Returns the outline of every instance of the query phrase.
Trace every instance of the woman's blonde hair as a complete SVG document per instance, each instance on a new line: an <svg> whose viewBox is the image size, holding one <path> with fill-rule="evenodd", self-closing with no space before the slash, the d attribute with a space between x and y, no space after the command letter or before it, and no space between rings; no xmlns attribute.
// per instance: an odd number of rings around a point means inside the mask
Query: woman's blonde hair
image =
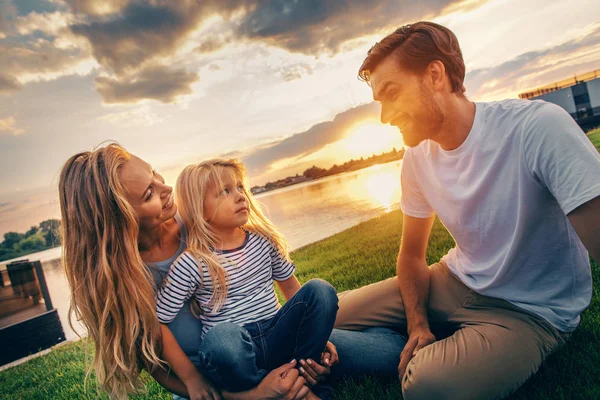
<svg viewBox="0 0 600 400"><path fill-rule="evenodd" d="M126 190L120 180L119 170L130 158L129 153L118 144L110 144L92 151L82 152L74 155L64 165L60 175L59 191L62 225L63 263L72 292L69 313L70 326L73 315L83 323L95 345L95 351L92 367L101 386L113 398L126 398L127 394L137 392L144 387L139 378L141 366L150 369L163 364L159 357L160 328L155 311L155 289L150 272L145 266L138 251L138 240L139 228L134 210L125 197Z"/></svg>
<svg viewBox="0 0 600 400"><path fill-rule="evenodd" d="M211 216L204 216L204 200L209 190L215 186L220 191L224 189L223 178L226 174L232 174L234 181L243 183L243 191L247 199L249 214L248 221L242 228L260 235L270 241L285 258L289 260L289 245L284 237L264 214L260 205L253 197L248 188L248 181L245 166L236 159L214 159L187 166L178 177L175 191L179 211L187 231L187 250L206 265L215 289L211 302L213 312L219 309L225 301L228 286L226 273L214 251L218 239L208 220ZM194 301L191 309L198 316L201 312Z"/></svg>

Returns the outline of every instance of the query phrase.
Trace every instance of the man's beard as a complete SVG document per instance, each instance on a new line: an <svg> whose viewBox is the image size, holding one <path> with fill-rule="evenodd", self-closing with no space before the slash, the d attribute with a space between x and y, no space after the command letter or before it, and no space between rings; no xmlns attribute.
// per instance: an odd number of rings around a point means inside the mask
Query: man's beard
<svg viewBox="0 0 600 400"><path fill-rule="evenodd" d="M424 140L437 136L440 132L444 119L444 115L439 106L435 101L430 91L420 81L420 107L421 111L400 128L403 138L404 144L409 147L415 147Z"/></svg>

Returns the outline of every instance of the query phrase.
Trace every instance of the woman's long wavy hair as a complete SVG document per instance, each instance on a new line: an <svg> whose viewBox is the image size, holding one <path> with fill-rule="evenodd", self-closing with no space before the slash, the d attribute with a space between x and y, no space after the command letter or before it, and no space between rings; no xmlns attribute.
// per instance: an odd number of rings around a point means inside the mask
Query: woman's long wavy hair
<svg viewBox="0 0 600 400"><path fill-rule="evenodd" d="M59 191L62 225L63 263L71 290L71 299L69 313L69 324L74 314L83 324L95 345L94 359L90 371L94 369L100 385L113 398L126 398L128 394L138 392L144 388L139 378L141 367L150 369L162 365L159 355L160 327L156 316L154 286L150 273L143 263L138 250L138 240L139 228L134 210L125 197L126 190L120 180L120 169L130 158L129 153L118 144L110 144L92 151L82 152L74 155L66 162L60 174Z"/></svg>
<svg viewBox="0 0 600 400"><path fill-rule="evenodd" d="M216 186L220 192L224 187L223 178L230 173L236 182L242 182L244 193L247 199L249 214L248 221L242 228L260 235L270 241L285 258L289 260L289 245L285 238L265 215L260 205L253 197L249 190L246 170L243 164L235 159L214 159L188 166L182 171L177 180L175 192L179 211L187 231L187 250L193 254L197 259L203 261L209 272L214 288L214 293L210 303L213 312L219 309L223 304L227 295L227 278L226 273L213 249L217 248L218 238L208 219L212 216L204 216L204 200L209 190ZM192 310L197 317L201 312L197 304L192 302Z"/></svg>

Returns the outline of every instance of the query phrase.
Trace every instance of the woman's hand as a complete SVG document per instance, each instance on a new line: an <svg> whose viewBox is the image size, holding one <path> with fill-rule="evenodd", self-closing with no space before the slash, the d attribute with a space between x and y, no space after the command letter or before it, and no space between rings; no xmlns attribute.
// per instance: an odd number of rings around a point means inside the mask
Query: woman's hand
<svg viewBox="0 0 600 400"><path fill-rule="evenodd" d="M203 376L199 374L199 378L197 378L192 381L185 383L188 391L190 400L222 400L222 397L219 391Z"/></svg>
<svg viewBox="0 0 600 400"><path fill-rule="evenodd" d="M252 399L271 400L298 400L303 399L308 395L309 390L305 383L305 379L301 376L296 368L296 359L272 371L265 377L254 391Z"/></svg>

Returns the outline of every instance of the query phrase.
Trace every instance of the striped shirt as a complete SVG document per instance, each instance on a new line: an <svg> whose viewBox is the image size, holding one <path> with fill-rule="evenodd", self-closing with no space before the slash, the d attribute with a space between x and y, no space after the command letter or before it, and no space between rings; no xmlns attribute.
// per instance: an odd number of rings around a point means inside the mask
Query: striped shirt
<svg viewBox="0 0 600 400"><path fill-rule="evenodd" d="M242 325L268 319L274 316L280 308L275 292L273 280L282 281L291 277L295 271L295 265L285 259L269 241L260 235L246 231L246 239L243 245L236 249L216 252L227 275L228 289L226 300L218 311L213 312L209 303L214 293L214 286L206 265L198 260L189 252L185 251L171 267L157 298L157 315L160 322L166 324L172 321L188 299L194 297L202 309L201 320L203 324L203 336L211 328L220 322L230 322Z"/></svg>

